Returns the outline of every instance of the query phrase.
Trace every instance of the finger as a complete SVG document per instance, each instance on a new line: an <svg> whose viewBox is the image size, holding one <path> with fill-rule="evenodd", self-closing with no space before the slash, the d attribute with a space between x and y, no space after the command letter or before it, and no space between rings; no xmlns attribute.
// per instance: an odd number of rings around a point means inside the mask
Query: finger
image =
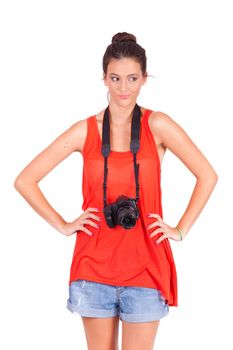
<svg viewBox="0 0 233 350"><path fill-rule="evenodd" d="M151 233L150 236L151 238L160 233L164 233L164 229L160 228L156 230Z"/></svg>
<svg viewBox="0 0 233 350"><path fill-rule="evenodd" d="M89 207L85 210L90 211L99 211L99 209L97 208L91 207Z"/></svg>
<svg viewBox="0 0 233 350"><path fill-rule="evenodd" d="M163 240L164 239L159 239L155 241L154 240L155 245L156 245L160 244Z"/></svg>
<svg viewBox="0 0 233 350"><path fill-rule="evenodd" d="M90 218L92 218L96 220L101 221L101 218L96 215L91 213L87 213L87 217Z"/></svg>
<svg viewBox="0 0 233 350"><path fill-rule="evenodd" d="M155 217L159 219L160 221L164 221L163 220L159 214L153 213L151 213L147 216L151 217Z"/></svg>
<svg viewBox="0 0 233 350"><path fill-rule="evenodd" d="M99 225L92 221L87 219L88 220L84 220L84 224L87 223L85 224L89 224L94 227L99 228Z"/></svg>
<svg viewBox="0 0 233 350"><path fill-rule="evenodd" d="M152 223L147 226L147 229L149 229L156 226L160 225L161 227L161 222L160 221L156 221Z"/></svg>
<svg viewBox="0 0 233 350"><path fill-rule="evenodd" d="M82 215L84 215L88 214L93 211L98 212L99 212L101 211L97 208L88 207L87 209L83 211Z"/></svg>
<svg viewBox="0 0 233 350"><path fill-rule="evenodd" d="M156 245L160 243L164 240L168 238L169 237L162 235L164 236L162 236L157 240L155 242Z"/></svg>
<svg viewBox="0 0 233 350"><path fill-rule="evenodd" d="M93 236L93 233L85 227L83 226L78 230L80 230L86 233L90 236Z"/></svg>

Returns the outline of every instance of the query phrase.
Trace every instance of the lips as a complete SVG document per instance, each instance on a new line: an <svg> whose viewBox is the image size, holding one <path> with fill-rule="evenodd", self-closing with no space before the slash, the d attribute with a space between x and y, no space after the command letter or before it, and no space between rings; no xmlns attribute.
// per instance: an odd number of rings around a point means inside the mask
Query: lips
<svg viewBox="0 0 233 350"><path fill-rule="evenodd" d="M129 98L130 95L119 95L120 98L125 99Z"/></svg>

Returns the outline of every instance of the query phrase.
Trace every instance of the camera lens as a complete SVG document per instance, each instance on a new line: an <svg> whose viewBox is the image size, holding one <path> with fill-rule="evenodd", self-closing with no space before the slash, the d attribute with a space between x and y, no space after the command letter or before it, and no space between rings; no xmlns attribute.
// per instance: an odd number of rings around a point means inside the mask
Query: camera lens
<svg viewBox="0 0 233 350"><path fill-rule="evenodd" d="M129 229L133 227L134 225L135 227L136 220L134 218L130 217L124 217L122 222L122 226L126 229Z"/></svg>
<svg viewBox="0 0 233 350"><path fill-rule="evenodd" d="M136 225L136 220L134 212L132 208L130 207L125 207L120 209L123 209L119 211L118 214L118 221L119 225L120 225L126 229L129 229Z"/></svg>

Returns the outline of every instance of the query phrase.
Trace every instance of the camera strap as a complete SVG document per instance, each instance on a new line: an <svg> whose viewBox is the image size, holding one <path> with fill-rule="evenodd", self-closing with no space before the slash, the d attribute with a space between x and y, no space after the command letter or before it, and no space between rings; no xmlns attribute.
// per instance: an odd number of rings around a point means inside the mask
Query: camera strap
<svg viewBox="0 0 233 350"><path fill-rule="evenodd" d="M136 163L136 155L140 147L140 125L141 111L140 107L136 104L133 111L133 115L131 125L131 134L130 149L133 154L134 164L133 162L134 168L135 179L136 187L136 203L139 199L139 184L138 180L139 168L139 164ZM102 136L102 145L101 152L104 157L104 180L103 184L104 196L104 207L108 206L107 205L106 193L107 183L107 178L108 168L107 164L108 158L110 151L110 133L109 110L109 105L105 110L103 119Z"/></svg>

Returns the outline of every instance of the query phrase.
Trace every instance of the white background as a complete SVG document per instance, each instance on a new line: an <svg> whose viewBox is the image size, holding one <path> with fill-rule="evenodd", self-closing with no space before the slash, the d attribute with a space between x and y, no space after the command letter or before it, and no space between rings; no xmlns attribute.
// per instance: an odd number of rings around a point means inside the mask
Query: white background
<svg viewBox="0 0 233 350"><path fill-rule="evenodd" d="M141 46L145 48L148 60L147 72L153 76L141 90L138 103L150 109L163 111L181 125L204 154L217 172L219 180L207 204L183 242L175 242L170 239L177 268L179 307L170 307L170 314L161 321L154 348L162 350L172 346L180 350L213 349L233 349L231 330L232 306L232 169L231 163L232 135L232 84L233 80L232 61L232 13L229 1L180 1L91 1L11 1L1 1L0 12L0 45L1 145L1 234L0 255L1 277L0 300L1 330L0 347L5 350L12 349L87 349L81 318L70 313L66 308L69 272L75 239L75 235L67 237L59 233L36 213L13 187L13 182L20 171L59 135L75 122L98 112L107 106L106 89L102 80L102 56L113 35L122 31L133 33ZM82 156L76 153L70 155L40 182L40 187L50 204L68 221L72 221L82 213ZM162 164L162 188L164 221L173 227L177 224L189 201L196 179L178 158L168 150Z"/></svg>

